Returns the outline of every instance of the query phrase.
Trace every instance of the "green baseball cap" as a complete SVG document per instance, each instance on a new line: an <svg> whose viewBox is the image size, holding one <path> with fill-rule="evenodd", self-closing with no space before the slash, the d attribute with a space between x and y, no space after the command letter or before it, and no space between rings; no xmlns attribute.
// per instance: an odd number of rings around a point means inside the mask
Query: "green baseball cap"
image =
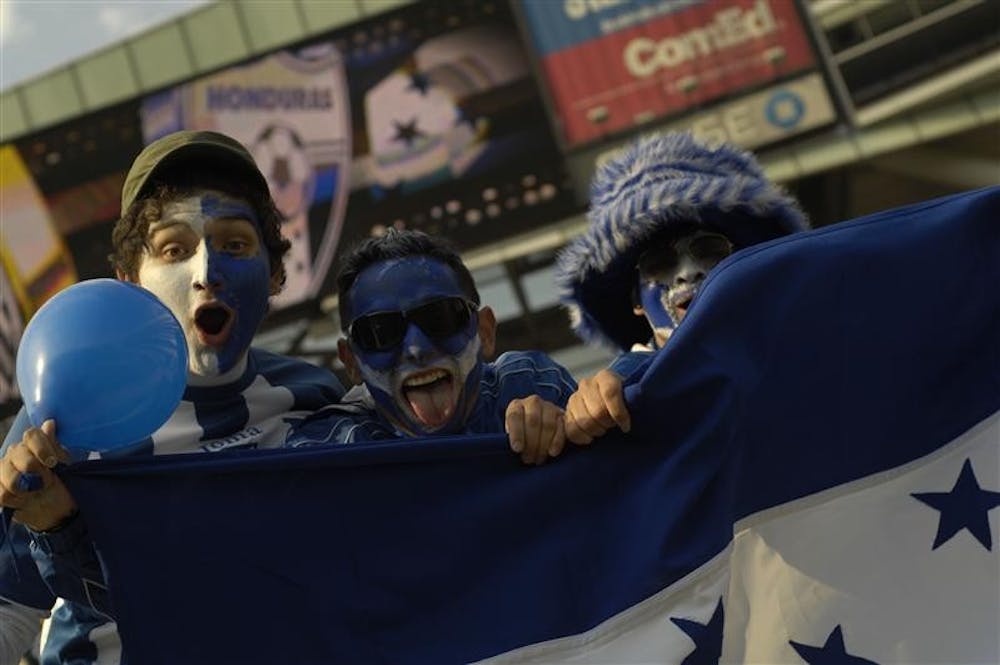
<svg viewBox="0 0 1000 665"><path fill-rule="evenodd" d="M194 161L242 171L250 178L253 184L265 192L269 192L267 183L251 155L241 143L229 136L211 131L184 130L169 134L153 142L144 148L135 159L125 179L121 199L121 215L125 213L144 191L147 185L155 181L155 176L169 166L174 166L181 162Z"/></svg>

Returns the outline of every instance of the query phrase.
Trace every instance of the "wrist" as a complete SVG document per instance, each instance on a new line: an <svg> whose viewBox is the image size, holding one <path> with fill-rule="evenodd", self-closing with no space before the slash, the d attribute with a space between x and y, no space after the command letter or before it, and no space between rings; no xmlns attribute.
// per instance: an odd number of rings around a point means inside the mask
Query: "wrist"
<svg viewBox="0 0 1000 665"><path fill-rule="evenodd" d="M75 521L79 514L78 509L74 506L69 512L55 518L39 521L34 521L33 523L23 522L30 530L36 533L43 533L45 534L56 533L64 529L70 524Z"/></svg>

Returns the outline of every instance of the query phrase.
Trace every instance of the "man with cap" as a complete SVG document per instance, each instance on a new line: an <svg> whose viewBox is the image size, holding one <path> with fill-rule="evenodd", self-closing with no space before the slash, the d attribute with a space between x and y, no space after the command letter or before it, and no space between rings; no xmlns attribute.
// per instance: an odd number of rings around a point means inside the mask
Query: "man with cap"
<svg viewBox="0 0 1000 665"><path fill-rule="evenodd" d="M250 344L267 310L269 297L279 292L286 278L283 259L291 244L281 236L282 217L272 201L266 181L245 148L227 135L205 131L181 131L155 141L140 152L126 178L122 192L121 219L114 225L112 262L119 279L136 283L155 293L175 315L184 330L189 352L188 383L181 404L161 428L125 453L130 455L202 452L283 445L291 425L317 409L340 399L344 391L332 373L303 362L252 348ZM118 663L121 646L113 621L99 610L108 601L96 553L70 494L51 469L57 462L53 454L58 422L31 429L22 411L8 436L0 463L0 505L14 509L18 525L8 529L9 542L0 551L0 665L14 664L37 634L39 623L57 600L50 588L64 598L53 611L42 663ZM32 472L42 479L41 489L27 490L20 478Z"/></svg>
<svg viewBox="0 0 1000 665"><path fill-rule="evenodd" d="M690 310L706 277L721 261L735 251L808 228L808 222L795 200L768 179L753 155L727 144L709 146L684 131L643 136L599 168L592 182L588 229L560 253L555 277L575 331L584 341L620 352L610 368L580 382L579 391L570 398L566 413L566 436L578 441L595 438L617 425L627 432L630 424L621 389L623 382L643 371L656 350L663 347Z"/></svg>

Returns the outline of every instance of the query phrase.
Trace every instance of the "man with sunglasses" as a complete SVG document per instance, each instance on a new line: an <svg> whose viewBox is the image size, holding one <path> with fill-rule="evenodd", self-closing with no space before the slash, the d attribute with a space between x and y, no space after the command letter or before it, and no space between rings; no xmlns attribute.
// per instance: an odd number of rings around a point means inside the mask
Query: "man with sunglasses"
<svg viewBox="0 0 1000 665"><path fill-rule="evenodd" d="M576 333L587 342L614 349L620 354L608 369L580 382L580 390L569 401L566 413L567 435L574 440L588 441L617 426L627 432L630 424L622 393L622 384L644 372L655 351L663 347L687 314L708 274L732 252L808 228L808 222L795 200L769 180L753 155L726 144L709 146L683 131L644 136L598 169L591 186L590 226L584 234L565 248L559 257L556 278Z"/></svg>
<svg viewBox="0 0 1000 665"><path fill-rule="evenodd" d="M483 362L494 354L496 320L491 308L482 305L471 275L457 254L444 241L419 232L390 230L384 237L368 239L344 260L338 279L340 317L346 337L339 342L339 354L351 378L361 384L347 394L342 403L328 407L295 428L288 442L294 446L398 436L420 436L466 433L508 433L512 448L527 464L540 464L560 453L565 441L562 408L577 386L569 373L541 352L507 352L492 363Z"/></svg>

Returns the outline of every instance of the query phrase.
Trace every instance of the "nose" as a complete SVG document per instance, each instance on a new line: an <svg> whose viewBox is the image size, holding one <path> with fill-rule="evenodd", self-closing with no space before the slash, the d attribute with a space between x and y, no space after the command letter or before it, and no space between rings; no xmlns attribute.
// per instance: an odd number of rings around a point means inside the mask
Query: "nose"
<svg viewBox="0 0 1000 665"><path fill-rule="evenodd" d="M676 286L687 285L697 283L705 279L706 273L703 266L688 256L684 256L681 261L674 278L673 284Z"/></svg>
<svg viewBox="0 0 1000 665"><path fill-rule="evenodd" d="M216 264L214 253L211 249L206 246L206 242L202 242L198 250L198 255L193 259L199 262L200 268L194 271L192 285L195 291L215 291L221 289L224 285L224 280L222 274Z"/></svg>
<svg viewBox="0 0 1000 665"><path fill-rule="evenodd" d="M405 360L417 365L424 364L436 355L437 351L432 342L418 326L412 323L408 323L407 331L403 341L403 350L402 355Z"/></svg>

